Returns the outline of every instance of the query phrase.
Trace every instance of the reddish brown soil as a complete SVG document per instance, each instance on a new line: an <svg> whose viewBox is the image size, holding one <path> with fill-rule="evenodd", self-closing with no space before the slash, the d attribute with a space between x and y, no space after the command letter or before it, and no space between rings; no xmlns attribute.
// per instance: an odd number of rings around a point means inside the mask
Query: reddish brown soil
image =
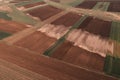
<svg viewBox="0 0 120 80"><path fill-rule="evenodd" d="M18 3L24 1L31 1L29 0L12 0L14 1L10 1L10 3Z"/></svg>
<svg viewBox="0 0 120 80"><path fill-rule="evenodd" d="M67 62L69 62L80 66L83 67L94 70L99 71L103 71L104 63L104 58L99 55L98 55L95 53L90 52L75 46L72 46L65 56L64 56L63 60Z"/></svg>
<svg viewBox="0 0 120 80"><path fill-rule="evenodd" d="M37 17L41 19L42 20L44 20L62 11L62 10L56 8L51 6L43 6L45 7L35 9L31 11L28 11L29 14L35 17Z"/></svg>
<svg viewBox="0 0 120 80"><path fill-rule="evenodd" d="M0 58L17 65L24 68L32 71L47 77L54 80L91 80L89 79L94 80L118 80L107 76L105 76L102 74L95 73L81 68L79 68L75 66L67 64L51 58L46 57L36 54L34 54L28 51L28 50L26 51L23 49L12 46L6 44L0 43Z"/></svg>
<svg viewBox="0 0 120 80"><path fill-rule="evenodd" d="M34 51L42 54L45 50L49 48L56 40L57 39L51 38L42 33L38 31L37 33L37 31L32 34L22 39L15 43L15 45L21 46L22 47L27 48Z"/></svg>
<svg viewBox="0 0 120 80"><path fill-rule="evenodd" d="M91 17L87 17L78 28L78 29L85 28L87 25L88 27L88 25L93 18Z"/></svg>
<svg viewBox="0 0 120 80"><path fill-rule="evenodd" d="M108 11L115 12L120 12L120 1L111 1L110 5L108 9Z"/></svg>
<svg viewBox="0 0 120 80"><path fill-rule="evenodd" d="M97 3L97 1L84 1L84 2L80 4L77 6L75 7L80 8L90 9L93 8Z"/></svg>
<svg viewBox="0 0 120 80"><path fill-rule="evenodd" d="M45 2L39 2L35 3L24 5L25 8L28 8L40 5L45 4Z"/></svg>
<svg viewBox="0 0 120 80"><path fill-rule="evenodd" d="M76 23L76 21L80 19L81 16L71 12L69 12L69 13L59 18L53 22L52 23L52 24L59 25L63 25L67 27L71 26Z"/></svg>
<svg viewBox="0 0 120 80"><path fill-rule="evenodd" d="M0 30L3 31L11 33L15 33L24 29L28 27L27 26L21 23L20 23L13 21L8 21L1 19L0 20Z"/></svg>
<svg viewBox="0 0 120 80"><path fill-rule="evenodd" d="M99 35L103 37L109 37L110 35L111 26L111 22L107 21L105 21L98 19L94 18L96 19L91 19L89 16L79 27L78 29L86 30L87 31L94 34Z"/></svg>
<svg viewBox="0 0 120 80"><path fill-rule="evenodd" d="M69 49L73 46L73 44L67 41L66 41L58 47L51 56L52 57L56 58L60 60L62 60L67 53Z"/></svg>
<svg viewBox="0 0 120 80"><path fill-rule="evenodd" d="M73 44L67 41L66 41L60 46L59 46L51 56L52 57L56 58L60 60L64 60L63 61L77 65L81 67L85 67L85 68L94 70L99 71L103 71L104 63L104 58L100 56L95 53L90 52L78 47L71 45Z"/></svg>

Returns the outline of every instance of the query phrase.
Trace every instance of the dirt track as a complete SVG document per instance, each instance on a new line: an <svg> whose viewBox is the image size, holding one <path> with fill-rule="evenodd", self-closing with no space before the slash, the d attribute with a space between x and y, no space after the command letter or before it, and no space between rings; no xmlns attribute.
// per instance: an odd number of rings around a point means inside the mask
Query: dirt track
<svg viewBox="0 0 120 80"><path fill-rule="evenodd" d="M28 27L24 24L18 22L12 21L8 21L1 19L0 20L0 30L5 31L11 33L15 33L20 31L26 28Z"/></svg>
<svg viewBox="0 0 120 80"><path fill-rule="evenodd" d="M77 65L81 67L85 67L85 68L94 70L99 71L103 71L104 63L104 58L99 55L98 55L95 53L90 52L79 47L75 46L73 46L73 44L67 41L65 42L58 48L57 47L57 51L56 49L55 52L50 56L56 58L60 60L64 60L63 61Z"/></svg>
<svg viewBox="0 0 120 80"><path fill-rule="evenodd" d="M23 38L15 43L15 45L23 47L31 50L37 52L41 54L53 44L56 40L57 39L51 38L47 36L43 33L39 32L41 31L37 31L28 36L24 38Z"/></svg>
<svg viewBox="0 0 120 80"><path fill-rule="evenodd" d="M35 9L31 11L26 12L35 17L36 17L40 18L42 21L58 13L62 11L62 10L56 8L51 6L43 6L45 7ZM46 16L46 14L47 14L47 15Z"/></svg>
<svg viewBox="0 0 120 80"><path fill-rule="evenodd" d="M118 80L104 75L102 74L92 72L78 67L76 67L72 65L67 64L51 58L46 57L36 54L35 54L31 52L23 50L25 49L19 48L12 46L2 43L0 43L0 58L17 65L21 67L32 71L42 75L45 76L46 76L51 79L58 80L90 80L88 79L96 80Z"/></svg>
<svg viewBox="0 0 120 80"><path fill-rule="evenodd" d="M69 11L69 13L59 18L50 24L59 25L63 25L67 27L69 27L76 23L80 18L81 16L74 13L70 13Z"/></svg>

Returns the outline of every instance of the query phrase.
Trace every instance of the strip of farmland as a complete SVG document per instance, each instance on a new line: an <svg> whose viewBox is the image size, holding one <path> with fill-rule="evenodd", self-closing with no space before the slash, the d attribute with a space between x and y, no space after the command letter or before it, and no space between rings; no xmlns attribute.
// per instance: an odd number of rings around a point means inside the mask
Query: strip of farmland
<svg viewBox="0 0 120 80"><path fill-rule="evenodd" d="M95 24L90 26L95 27L97 26L95 25L99 25L99 30L102 30L98 32L102 32L106 26L107 25L109 24L111 26L109 22L107 24L107 21L103 21L95 18L95 19L91 17L87 17L86 19L86 17L82 19L82 22L80 26L75 24L76 28L77 28L77 27L78 26L78 28L78 29L77 29L73 29L68 35L67 40L72 42L67 42L66 44L66 41L57 45L54 49L47 50L44 54L49 56L52 55L52 57L53 57L64 60L65 55L67 55L67 53L68 53L68 58L67 56L66 57L65 61L70 63L78 65L89 69L93 69L101 71L103 70L104 62L104 58L106 55L106 53L110 52L112 55L113 51L113 43L108 40L103 38L104 37L106 36L104 36L100 37L94 33L91 33L93 34L87 32L87 29L86 31L82 30L88 26L88 25L92 23L92 24L94 23ZM85 64L81 62L84 61L81 57L77 57L82 53L83 53L82 57L88 55L86 56L90 59L92 59L91 66L89 63L89 66L87 61ZM110 27L108 26L106 30L107 30L112 27ZM102 64L97 64L97 62L99 62ZM99 65L99 67L95 67L97 66L95 64ZM97 57L98 60L97 61L95 57ZM70 59L74 59L75 60L70 60ZM94 28L92 28L93 30L94 32ZM94 41L96 38L96 42ZM81 18L80 21L81 23ZM107 35L109 34L108 32ZM72 35L74 34L75 36ZM75 46L72 45L74 44ZM103 26L104 24L104 28ZM105 30L104 32L106 32ZM87 49L86 47L87 45ZM93 66L94 65L96 66Z"/></svg>
<svg viewBox="0 0 120 80"><path fill-rule="evenodd" d="M96 53L90 52L79 47L72 45L74 44L68 41L63 41L65 42L61 44L50 56L54 58L56 58L60 60L62 60L66 62L71 63L75 65L77 65L81 67L88 68L86 69L91 69L97 71L103 71L104 61L104 57L102 57Z"/></svg>
<svg viewBox="0 0 120 80"><path fill-rule="evenodd" d="M8 21L1 19L0 20L0 30L10 33L14 33L18 32L27 28L27 26L21 23L13 21Z"/></svg>
<svg viewBox="0 0 120 80"><path fill-rule="evenodd" d="M110 37L109 33L110 35L111 23L112 22L107 21L104 21L96 18L89 17L77 28L80 29L87 31L96 35L99 35L103 37L108 37L106 38Z"/></svg>
<svg viewBox="0 0 120 80"><path fill-rule="evenodd" d="M0 40L7 37L11 35L10 33L2 31L0 31Z"/></svg>
<svg viewBox="0 0 120 80"><path fill-rule="evenodd" d="M77 22L80 18L80 15L78 15L74 13L69 12L69 13L63 16L51 23L51 24L58 25L64 25L65 27L69 27L76 23L76 20Z"/></svg>
<svg viewBox="0 0 120 80"><path fill-rule="evenodd" d="M54 21L50 24L47 24L43 27L38 30L42 32L43 32L47 35L58 39L64 35L64 34L68 32L72 25L74 25L76 22L77 21L80 19L81 15L76 14L71 12L70 12L66 14Z"/></svg>
<svg viewBox="0 0 120 80"><path fill-rule="evenodd" d="M53 45L53 44L56 40L56 39L46 36L45 34L40 32L41 31L37 31L32 34L16 42L15 45L22 46L20 47L28 48L30 50L37 52L41 54L42 53L52 45Z"/></svg>
<svg viewBox="0 0 120 80"><path fill-rule="evenodd" d="M120 77L120 67L119 69L120 65L120 22L115 22L113 21L111 26L111 30L110 37L113 41L114 39L114 50L113 55L112 55L108 53L108 54L105 59L105 63L104 70L105 72L111 75L113 75L117 77Z"/></svg>
<svg viewBox="0 0 120 80"><path fill-rule="evenodd" d="M7 61L17 65L21 67L29 70L33 72L35 72L42 75L54 80L78 80L82 79L87 80L91 79L96 80L100 80L98 79L105 80L118 80L112 77L107 76L103 74L98 73L86 70L79 67L78 67L68 64L65 63L54 59L42 56L34 53L34 54L31 52L27 50L24 50L24 49L13 46L8 45L3 43L0 43L0 58Z"/></svg>
<svg viewBox="0 0 120 80"><path fill-rule="evenodd" d="M105 57L107 53L113 54L113 42L109 40L111 25L111 22L105 21L100 20L95 18L89 17L88 18L84 20L80 26L76 29L72 30L71 34L70 32L67 38L67 40L73 42L74 44L75 45L76 45L83 48L84 49L85 49L92 52L97 53L102 56ZM74 34L75 36L72 35Z"/></svg>
<svg viewBox="0 0 120 80"><path fill-rule="evenodd" d="M60 0L52 0L50 1L58 2L59 4Z"/></svg>
<svg viewBox="0 0 120 80"><path fill-rule="evenodd" d="M58 13L62 11L62 10L56 8L51 6L43 6L45 7L35 9L31 11L26 12L28 13L32 16L40 18L42 21Z"/></svg>
<svg viewBox="0 0 120 80"><path fill-rule="evenodd" d="M115 12L120 12L120 1L111 1L110 5L108 9L108 11Z"/></svg>
<svg viewBox="0 0 120 80"><path fill-rule="evenodd" d="M0 12L0 19L11 20L13 19L7 15L8 14L4 12Z"/></svg>
<svg viewBox="0 0 120 80"><path fill-rule="evenodd" d="M10 1L10 3L18 3L26 1L31 1L29 0L12 0L14 1Z"/></svg>
<svg viewBox="0 0 120 80"><path fill-rule="evenodd" d="M79 8L92 9L97 3L97 1L83 1L85 2L81 3L77 6L75 7Z"/></svg>
<svg viewBox="0 0 120 80"><path fill-rule="evenodd" d="M45 2L35 2L37 3L33 3L25 5L22 7L28 8L36 6L45 4Z"/></svg>

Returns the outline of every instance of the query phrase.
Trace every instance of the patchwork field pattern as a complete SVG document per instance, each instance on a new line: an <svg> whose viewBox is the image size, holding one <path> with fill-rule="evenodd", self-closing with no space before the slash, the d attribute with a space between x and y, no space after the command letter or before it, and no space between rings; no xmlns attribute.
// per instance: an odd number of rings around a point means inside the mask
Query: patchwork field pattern
<svg viewBox="0 0 120 80"><path fill-rule="evenodd" d="M120 77L119 61L120 61L120 30L119 3L120 1L100 0L65 0L67 1L61 0L12 0L8 1L0 1L1 6L5 5L8 6L4 9L0 8L0 80L14 80L12 79L19 80L91 80L118 80L118 77ZM116 18L113 22L113 18ZM116 12L118 13L111 13Z"/></svg>

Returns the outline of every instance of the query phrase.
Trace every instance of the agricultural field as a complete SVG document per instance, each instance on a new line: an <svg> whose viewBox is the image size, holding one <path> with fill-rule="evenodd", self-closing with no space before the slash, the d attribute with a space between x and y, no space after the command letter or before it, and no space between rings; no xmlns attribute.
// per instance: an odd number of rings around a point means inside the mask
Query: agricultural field
<svg viewBox="0 0 120 80"><path fill-rule="evenodd" d="M28 8L36 6L45 4L45 2L35 2L37 3L33 3L25 5L23 6L26 8Z"/></svg>
<svg viewBox="0 0 120 80"><path fill-rule="evenodd" d="M33 11L28 11L27 13L32 16L40 18L41 21L42 19L42 21L58 13L62 11L62 10L56 8L51 6L44 6L44 7L32 10ZM47 15L46 16L46 14L47 14Z"/></svg>
<svg viewBox="0 0 120 80"><path fill-rule="evenodd" d="M56 58L60 60L62 60L66 62L71 63L75 65L76 65L90 69L98 71L103 71L104 63L104 57L101 56L95 53L91 52L90 52L79 47L75 46L70 42L68 41L66 41L58 47L55 51L56 52L53 52L50 56L54 58Z"/></svg>
<svg viewBox="0 0 120 80"><path fill-rule="evenodd" d="M2 39L12 35L13 34L14 34L27 28L28 28L28 26L24 24L13 21L9 21L2 19L0 19L0 39Z"/></svg>
<svg viewBox="0 0 120 80"><path fill-rule="evenodd" d="M119 80L120 76L120 49L119 51L120 45L120 28L119 1L103 0L63 0L11 0L7 1L3 0L5 1L0 1L0 80L14 80L12 79L19 80Z"/></svg>
<svg viewBox="0 0 120 80"><path fill-rule="evenodd" d="M93 34L99 35L103 37L108 37L109 38L111 36L109 35L110 34L110 29L111 29L111 22L108 21L104 21L99 19L93 18L92 17L89 17L79 26L78 29L81 29L89 32ZM97 26L96 26L97 25ZM96 26L96 27L95 26Z"/></svg>
<svg viewBox="0 0 120 80"><path fill-rule="evenodd" d="M78 15L74 13L69 13L59 18L50 24L59 25L63 25L67 27L69 27L75 24L77 20L78 21L80 19L80 15Z"/></svg>
<svg viewBox="0 0 120 80"><path fill-rule="evenodd" d="M51 38L42 33L38 31L37 31L32 34L16 42L15 45L23 47L29 49L38 53L41 54L53 44L56 40L57 39Z"/></svg>
<svg viewBox="0 0 120 80"><path fill-rule="evenodd" d="M1 19L0 20L0 30L11 33L11 34L16 33L27 28L29 28L24 24L13 21L8 21Z"/></svg>
<svg viewBox="0 0 120 80"><path fill-rule="evenodd" d="M31 1L29 0L13 0L9 2L12 3L17 3L25 1Z"/></svg>
<svg viewBox="0 0 120 80"><path fill-rule="evenodd" d="M120 12L120 4L119 6L120 2L120 1L114 1L116 2L111 2L109 7L108 10L108 11L115 12Z"/></svg>
<svg viewBox="0 0 120 80"><path fill-rule="evenodd" d="M15 73L19 74L18 73L22 76L23 76L22 78L27 79L32 79L32 78L34 79L44 78L44 76L45 76L50 79L45 79L46 80L54 79L61 80L61 79L64 80L68 80L72 79L74 80L78 80L82 78L83 79L89 79L89 78L93 79L97 79L114 80L118 80L112 77L106 76L102 74L97 73L80 68L69 64L67 64L63 62L50 58L37 54L34 53L30 51L14 46L2 43L0 43L0 56L1 54L0 58L6 61L1 61L0 65L1 63L3 66L3 68L5 71L9 71L13 73L9 74L8 72L5 73L8 74L12 77L10 77L4 75L4 74L0 74L1 75L3 75L5 76L1 76L4 78L5 77L11 79L11 78L18 79L18 78L22 80L21 77L18 74L16 78L15 76L14 78ZM23 73L23 70L24 71L28 72L25 70L28 70L33 72L35 73L33 75L27 74ZM10 66L12 65L16 65L17 66L22 67L22 69L16 68L12 68L16 66ZM9 68L6 69L5 66L9 63L11 63L11 65L9 65ZM1 70L2 68L1 66L0 69L0 73L1 73L5 72ZM83 76L78 74L84 74ZM33 76L34 75L38 76L37 77ZM12 54L9 53L12 52ZM41 79L43 80L45 80L43 79ZM40 76L41 75L43 76Z"/></svg>
<svg viewBox="0 0 120 80"><path fill-rule="evenodd" d="M97 1L83 1L85 2L81 3L77 6L75 6L79 8L92 9L97 3Z"/></svg>
<svg viewBox="0 0 120 80"><path fill-rule="evenodd" d="M7 37L11 35L10 33L2 31L0 31L0 40Z"/></svg>

